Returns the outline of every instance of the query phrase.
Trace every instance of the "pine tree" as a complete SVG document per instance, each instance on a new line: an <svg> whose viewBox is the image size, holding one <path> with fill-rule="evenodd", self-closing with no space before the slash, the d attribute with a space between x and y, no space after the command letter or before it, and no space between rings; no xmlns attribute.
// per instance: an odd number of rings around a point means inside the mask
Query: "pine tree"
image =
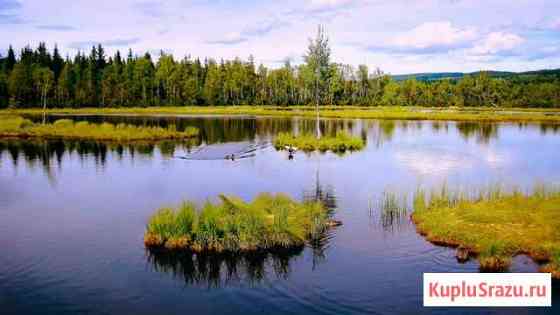
<svg viewBox="0 0 560 315"><path fill-rule="evenodd" d="M220 95L221 91L219 82L220 80L220 72L218 66L214 60L210 59L207 63L206 67L206 78L205 78L203 94L205 105L218 105L219 103Z"/></svg>
<svg viewBox="0 0 560 315"><path fill-rule="evenodd" d="M8 81L8 89L10 96L10 105L14 107L22 107L28 105L32 105L33 94L33 81L31 71L31 66L21 62L20 63L16 63L10 74Z"/></svg>
<svg viewBox="0 0 560 315"><path fill-rule="evenodd" d="M67 106L72 105L74 99L74 95L75 75L71 62L67 60L59 76L57 83L57 93L58 105L63 106Z"/></svg>
<svg viewBox="0 0 560 315"><path fill-rule="evenodd" d="M5 66L5 72L8 73L13 69L15 64L16 64L16 59L14 51L11 45L10 44L8 51L4 66Z"/></svg>
<svg viewBox="0 0 560 315"><path fill-rule="evenodd" d="M64 66L64 61L62 57L61 57L57 46L55 43L53 54L51 68L54 74L55 80L59 80L58 79L62 70Z"/></svg>
<svg viewBox="0 0 560 315"><path fill-rule="evenodd" d="M52 68L51 67L52 63L52 59L51 56L46 47L46 43L42 42L41 42L35 52L35 62L37 63L42 67Z"/></svg>
<svg viewBox="0 0 560 315"><path fill-rule="evenodd" d="M7 78L5 73L0 72L0 108L4 108L8 106L8 100L9 96L8 89Z"/></svg>

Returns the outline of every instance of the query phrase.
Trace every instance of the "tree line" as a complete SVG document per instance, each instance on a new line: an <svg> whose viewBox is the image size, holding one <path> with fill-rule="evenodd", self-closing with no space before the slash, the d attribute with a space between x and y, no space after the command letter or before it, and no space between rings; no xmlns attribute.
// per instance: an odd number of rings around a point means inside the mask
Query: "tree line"
<svg viewBox="0 0 560 315"><path fill-rule="evenodd" d="M413 79L398 82L378 69L372 71L365 65L354 66L331 62L328 46L326 55L314 56L312 41L303 64L293 65L288 61L281 67L275 69L256 64L252 56L247 59L222 60L191 58L176 59L173 55L162 53L157 60L148 53L139 56L130 51L123 57L119 51L108 57L102 45L93 46L89 54L79 53L72 57L63 58L55 45L53 52L48 50L45 43L40 43L37 48L25 47L17 54L10 45L6 57L0 56L0 107L18 108L44 106L55 107L90 107L216 105L274 105L281 106L315 104L378 106L485 106L508 107L560 107L560 80L558 75L536 75L526 79L513 78L495 78L484 72L456 80L417 81Z"/></svg>

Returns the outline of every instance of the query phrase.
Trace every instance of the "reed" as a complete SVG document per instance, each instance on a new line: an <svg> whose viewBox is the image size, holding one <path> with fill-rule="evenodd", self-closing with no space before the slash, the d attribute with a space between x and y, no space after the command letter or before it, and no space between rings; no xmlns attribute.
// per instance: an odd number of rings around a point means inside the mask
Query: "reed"
<svg viewBox="0 0 560 315"><path fill-rule="evenodd" d="M430 241L436 244L465 248L474 256L478 257L481 271L506 271L514 255L526 254L539 262L549 262L543 269L553 273L557 279L560 275L560 258L560 214L558 207L560 203L560 189L538 185L531 191L525 193L517 189L506 191L499 184L476 192L451 192L446 188L430 193L420 190L415 195L413 203L414 209L412 216L418 231Z"/></svg>
<svg viewBox="0 0 560 315"><path fill-rule="evenodd" d="M330 222L328 209L320 202L309 202L299 203L282 194L275 195L264 193L258 195L253 201L248 203L236 197L220 195L218 203L206 202L202 207L198 208L192 203L186 202L176 209L166 208L159 209L148 221L144 241L147 248L157 248L162 247L172 250L190 250L194 252L241 252L298 247L317 238L329 228Z"/></svg>
<svg viewBox="0 0 560 315"><path fill-rule="evenodd" d="M338 131L335 137L322 137L318 139L313 135L307 134L295 136L289 133L279 133L274 141L274 145L276 149L280 150L284 149L288 146L295 147L308 152L317 150L322 151L342 152L360 150L364 147L364 141L359 137L354 137L343 131Z"/></svg>
<svg viewBox="0 0 560 315"><path fill-rule="evenodd" d="M407 220L409 216L409 212L408 201L406 197L400 198L398 194L394 192L390 191L385 191L377 207L379 210L380 223L384 230L388 231L392 231L403 223ZM375 212L375 208L370 205L370 214Z"/></svg>
<svg viewBox="0 0 560 315"><path fill-rule="evenodd" d="M0 137L42 138L84 139L91 140L127 141L148 140L177 139L193 138L198 135L199 131L196 127L188 127L183 131L177 131L175 126L172 125L167 128L155 127L143 127L125 124L119 124L115 125L110 123L94 124L83 121L77 122L67 119L61 119L54 122L46 124L34 123L30 120L18 116L0 115Z"/></svg>

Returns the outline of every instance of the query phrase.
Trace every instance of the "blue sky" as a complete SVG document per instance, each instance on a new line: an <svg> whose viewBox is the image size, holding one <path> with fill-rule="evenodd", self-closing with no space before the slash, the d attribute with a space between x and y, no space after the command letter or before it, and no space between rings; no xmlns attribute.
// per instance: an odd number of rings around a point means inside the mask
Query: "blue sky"
<svg viewBox="0 0 560 315"><path fill-rule="evenodd" d="M156 52L162 49L179 57L187 55L203 57L228 58L254 56L256 61L271 66L280 66L288 57L294 63L300 63L309 38L313 36L319 23L324 24L330 37L335 61L354 65L363 64L394 74L418 72L494 70L520 71L547 68L560 68L560 0L404 0L381 1L377 0L295 0L272 1L242 0L236 1L214 0L145 0L137 1L77 0L73 1L51 0L0 0L0 52L4 53L9 44L19 49L28 43L35 47L39 41L45 41L51 49L56 42L64 54L74 55L78 50L89 51L92 44L102 43L110 55L118 49L125 51L130 47L139 54L145 51Z"/></svg>

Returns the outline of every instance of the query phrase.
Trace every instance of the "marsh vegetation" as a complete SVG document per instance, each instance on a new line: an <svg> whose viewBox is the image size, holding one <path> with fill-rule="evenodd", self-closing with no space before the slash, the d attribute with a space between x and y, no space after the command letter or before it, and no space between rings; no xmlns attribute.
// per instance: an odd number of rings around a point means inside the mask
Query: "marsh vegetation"
<svg viewBox="0 0 560 315"><path fill-rule="evenodd" d="M540 270L552 273L555 278L560 278L560 214L558 207L560 203L560 190L540 185L530 192L523 192L517 189L506 191L499 186L492 187L475 193L461 192L452 192L445 187L438 191L426 192L419 189L414 198L412 218L416 225L418 232L425 236L427 240L435 244L457 247L463 252L467 251L471 255L477 257L482 271L503 271L508 269L512 257L519 254L526 254L538 262L547 264Z"/></svg>
<svg viewBox="0 0 560 315"><path fill-rule="evenodd" d="M369 210L371 216L374 212L379 212L379 222L384 231L393 232L408 221L410 211L407 205L407 200L406 196L402 197L394 191L384 191L380 200L377 205L370 201Z"/></svg>
<svg viewBox="0 0 560 315"><path fill-rule="evenodd" d="M41 138L85 139L90 140L128 141L149 140L185 139L192 138L198 135L199 131L196 127L188 127L182 131L178 131L172 124L166 128L156 127L142 127L125 124L113 124L109 123L93 124L86 121L75 122L69 119L61 119L57 120L52 123L35 123L29 119L24 118L20 116L0 115L0 137Z"/></svg>
<svg viewBox="0 0 560 315"><path fill-rule="evenodd" d="M446 121L485 122L560 122L560 112L554 108L543 109L535 108L505 108L483 107L448 107L443 109L439 107L391 106L383 106L365 107L340 105L342 106L321 106L319 110L319 116L323 118L351 118L397 120L423 120ZM59 108L47 109L46 113L55 114L120 114L159 115L164 114L171 115L175 114L194 115L246 115L291 117L295 116L312 118L316 117L316 113L310 106L291 106L287 107L273 106L240 106L189 106L141 107L105 108ZM43 109L7 109L3 112L13 114L43 114Z"/></svg>
<svg viewBox="0 0 560 315"><path fill-rule="evenodd" d="M352 136L345 132L339 130L334 137L328 136L318 138L314 135L310 134L305 134L296 136L289 133L280 133L274 141L274 145L278 150L282 150L288 147L294 147L306 151L313 151L317 150L322 151L329 151L338 152L353 151L362 149L365 145L363 140L359 137Z"/></svg>
<svg viewBox="0 0 560 315"><path fill-rule="evenodd" d="M330 227L329 210L319 201L312 202L308 201L301 203L295 201L286 195L261 193L252 202L248 203L236 197L220 195L217 203L207 202L200 208L191 202L185 202L177 208L160 208L149 220L146 230L144 242L148 248L164 248L170 250L189 250L193 252L244 252L303 247L306 242L312 242L320 237Z"/></svg>

